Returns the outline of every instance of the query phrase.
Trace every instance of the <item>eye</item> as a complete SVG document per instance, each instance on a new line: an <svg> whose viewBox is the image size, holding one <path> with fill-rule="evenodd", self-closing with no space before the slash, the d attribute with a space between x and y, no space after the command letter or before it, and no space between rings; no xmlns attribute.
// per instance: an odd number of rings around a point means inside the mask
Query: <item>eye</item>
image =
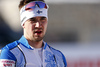
<svg viewBox="0 0 100 67"><path fill-rule="evenodd" d="M35 23L36 19L34 18L30 18L31 23Z"/></svg>
<svg viewBox="0 0 100 67"><path fill-rule="evenodd" d="M47 20L46 17L41 17L41 21L46 21Z"/></svg>
<svg viewBox="0 0 100 67"><path fill-rule="evenodd" d="M35 21L35 19L34 18L30 18L30 21Z"/></svg>

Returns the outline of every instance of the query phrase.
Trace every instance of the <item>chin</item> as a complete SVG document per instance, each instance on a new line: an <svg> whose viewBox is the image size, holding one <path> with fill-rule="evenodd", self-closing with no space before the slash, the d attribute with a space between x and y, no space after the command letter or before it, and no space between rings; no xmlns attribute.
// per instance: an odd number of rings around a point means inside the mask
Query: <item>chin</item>
<svg viewBox="0 0 100 67"><path fill-rule="evenodd" d="M36 39L35 42L39 42L43 40L44 39Z"/></svg>
<svg viewBox="0 0 100 67"><path fill-rule="evenodd" d="M39 38L34 38L34 41L37 42L44 40L43 39L43 37Z"/></svg>

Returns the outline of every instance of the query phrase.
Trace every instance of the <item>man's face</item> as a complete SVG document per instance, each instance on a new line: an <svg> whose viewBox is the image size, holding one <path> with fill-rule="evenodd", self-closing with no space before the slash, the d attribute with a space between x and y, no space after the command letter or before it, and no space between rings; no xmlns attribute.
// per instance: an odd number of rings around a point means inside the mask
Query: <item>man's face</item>
<svg viewBox="0 0 100 67"><path fill-rule="evenodd" d="M48 24L47 19L46 17L34 17L26 21L23 25L24 31L24 35L26 38L26 39L36 42L43 40L43 38L46 32L47 26L47 22Z"/></svg>

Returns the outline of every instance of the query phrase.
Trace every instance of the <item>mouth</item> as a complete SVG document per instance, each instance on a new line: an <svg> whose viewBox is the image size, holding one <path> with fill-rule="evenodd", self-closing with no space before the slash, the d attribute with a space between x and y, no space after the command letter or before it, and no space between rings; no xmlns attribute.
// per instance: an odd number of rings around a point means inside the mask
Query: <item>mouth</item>
<svg viewBox="0 0 100 67"><path fill-rule="evenodd" d="M42 32L42 30L37 30L34 32L36 35L40 35Z"/></svg>

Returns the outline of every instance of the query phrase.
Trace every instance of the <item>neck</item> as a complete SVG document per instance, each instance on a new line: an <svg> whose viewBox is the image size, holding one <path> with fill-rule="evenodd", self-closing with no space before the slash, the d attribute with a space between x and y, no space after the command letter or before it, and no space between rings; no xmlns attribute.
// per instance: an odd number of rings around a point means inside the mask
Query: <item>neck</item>
<svg viewBox="0 0 100 67"><path fill-rule="evenodd" d="M40 42L36 42L29 40L28 41L29 45L35 48L42 48L43 44L43 40L39 41Z"/></svg>
<svg viewBox="0 0 100 67"><path fill-rule="evenodd" d="M31 38L28 38L24 33L24 36L27 40L29 45L35 48L42 48L43 46L43 40L39 41L34 41L29 39Z"/></svg>

